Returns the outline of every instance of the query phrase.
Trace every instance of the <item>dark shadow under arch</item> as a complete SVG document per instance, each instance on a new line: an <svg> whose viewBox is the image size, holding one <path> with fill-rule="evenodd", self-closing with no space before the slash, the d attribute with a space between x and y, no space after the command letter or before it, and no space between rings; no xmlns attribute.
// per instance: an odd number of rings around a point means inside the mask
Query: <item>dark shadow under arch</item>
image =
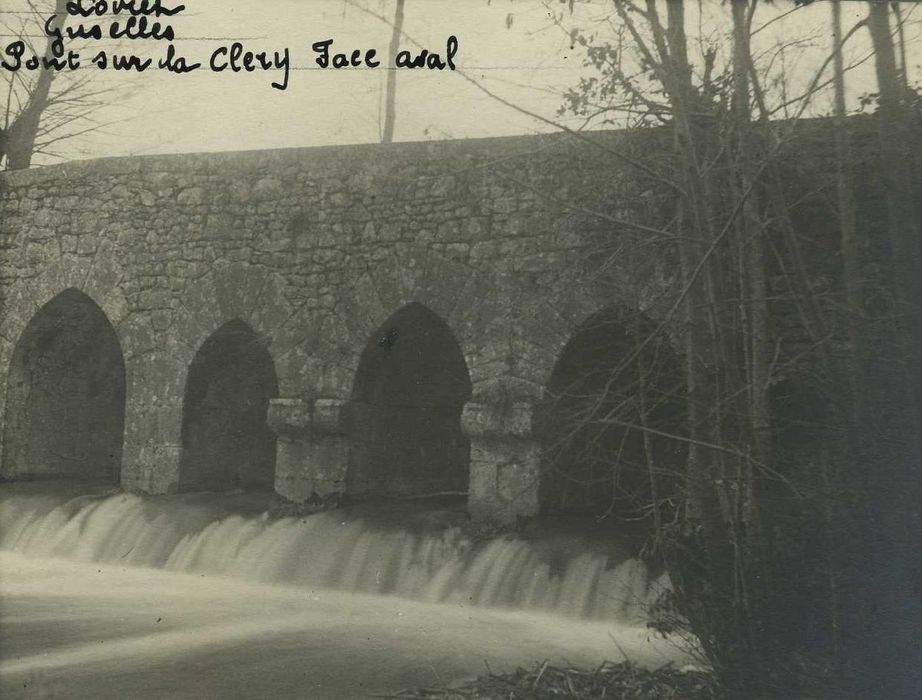
<svg viewBox="0 0 922 700"><path fill-rule="evenodd" d="M233 320L220 327L202 345L189 367L184 398L179 486L181 491L202 490L222 491L238 489L257 490L273 488L275 471L275 437L266 422L269 399L278 396L278 382L273 361L267 349L251 328L240 320Z"/></svg>
<svg viewBox="0 0 922 700"><path fill-rule="evenodd" d="M451 329L440 317L421 304L411 303L398 310L378 329L363 351L354 382L350 415L350 461L347 476L347 490L354 495L415 494L467 491L470 445L460 426L461 411L471 395L471 384L466 362Z"/></svg>
<svg viewBox="0 0 922 700"><path fill-rule="evenodd" d="M610 309L594 315L576 330L557 360L537 415L537 433L543 442L540 499L542 511L638 517L650 513L655 498L663 508L684 468L686 443L651 432L684 435L684 383L681 363L668 339L662 332L644 345L657 326L644 316Z"/></svg>
<svg viewBox="0 0 922 700"><path fill-rule="evenodd" d="M15 347L7 379L5 418L3 437L3 473L9 477L24 478L53 477L119 481L124 428L126 383L124 360L116 332L100 307L86 294L72 288L63 291L39 309L27 325Z"/></svg>

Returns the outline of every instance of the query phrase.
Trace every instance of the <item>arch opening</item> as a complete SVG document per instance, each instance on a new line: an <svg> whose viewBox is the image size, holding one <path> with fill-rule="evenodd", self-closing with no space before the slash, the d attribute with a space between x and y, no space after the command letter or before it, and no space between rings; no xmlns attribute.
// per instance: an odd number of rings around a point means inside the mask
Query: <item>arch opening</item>
<svg viewBox="0 0 922 700"><path fill-rule="evenodd" d="M468 491L470 443L462 431L460 421L462 409L471 396L471 383L465 359L451 329L438 315L419 303L411 303L396 312L375 332L362 353L353 387L350 415L350 455L346 483L347 491L355 496L416 495Z"/></svg>
<svg viewBox="0 0 922 700"><path fill-rule="evenodd" d="M662 332L647 340L657 326L647 318L608 309L590 318L576 330L557 360L536 415L537 431L542 441L540 504L543 512L638 518L671 508L671 498L684 470L686 443L677 438L685 434L684 380L682 365L668 338Z"/></svg>
<svg viewBox="0 0 922 700"><path fill-rule="evenodd" d="M101 308L86 294L72 288L60 293L38 310L26 326L14 349L7 379L5 417L3 435L3 474L11 478L67 478L119 482L124 429L126 383L124 359L116 332Z"/></svg>
<svg viewBox="0 0 922 700"><path fill-rule="evenodd" d="M190 364L186 383L183 412L179 489L183 491L205 490L222 491L239 489L266 490L273 488L275 475L276 439L266 421L269 400L278 396L278 381L271 354L252 329L242 321L234 320L222 326L205 341Z"/></svg>

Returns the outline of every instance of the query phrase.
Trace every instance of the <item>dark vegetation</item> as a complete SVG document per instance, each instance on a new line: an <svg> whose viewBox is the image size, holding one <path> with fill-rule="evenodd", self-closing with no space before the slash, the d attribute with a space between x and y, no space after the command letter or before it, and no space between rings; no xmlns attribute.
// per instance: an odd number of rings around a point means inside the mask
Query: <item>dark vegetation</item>
<svg viewBox="0 0 922 700"><path fill-rule="evenodd" d="M583 510L603 519L642 520L650 525L645 555L667 567L676 590L653 611L656 630L694 635L727 698L898 698L918 696L922 658L916 638L922 611L920 426L922 395L922 100L908 79L901 4L871 0L857 23L845 27L839 1L828 2L833 50L803 82L786 75L780 51L754 51L758 0L735 0L721 4L727 32L689 38L693 4L674 0L615 0L607 31L570 34L596 72L569 92L565 109L590 121L669 134L670 156L646 157L599 145L606 157L647 185L665 214L657 228L645 226L641 233L657 240L650 252L676 262L675 285L650 318L612 313L610 326L587 330L571 364L558 367L543 410L554 430L547 431L548 512ZM413 697L713 697L710 677L611 665L592 673L542 667L501 677L491 675L464 689L402 695ZM8 167L28 166L51 85L43 72L17 122L5 122L0 140ZM854 119L845 102L849 68L844 49L859 34L869 40L879 88L861 101L870 116ZM819 129L807 118L823 90L832 92L834 107ZM363 397L372 423L382 390L369 385ZM461 386L447 412L457 413L469 390ZM615 234L639 227L607 217ZM598 274L606 271L604 248L594 252Z"/></svg>
<svg viewBox="0 0 922 700"><path fill-rule="evenodd" d="M671 158L649 156L598 144L601 152L646 185L664 212L657 228L604 216L614 231L609 257L619 255L617 235L649 235L656 255L676 262L678 273L668 299L647 300L652 316L617 311L575 337L554 374L544 408L546 512L589 511L598 518L649 523L645 556L666 566L675 589L651 610L651 626L660 632L695 636L713 676L641 673L629 666L608 666L598 673L545 668L483 678L460 689L409 693L400 697L717 697L715 686L728 698L906 698L918 695L920 658L914 638L922 608L919 541L919 408L922 396L922 131L918 92L908 82L900 4L872 1L855 24L845 27L839 2L828 3L832 50L810 73L791 79L778 55L791 45L755 51L757 0L722 3L726 32L690 37L692 3L614 0L611 21L595 33L568 32L596 70L569 93L565 110L594 122L671 135ZM845 96L850 67L844 49L860 34L870 41L879 90L860 101L866 117L847 113ZM822 93L833 96L833 109L820 121L806 118ZM600 278L607 269L604 245L592 254Z"/></svg>
<svg viewBox="0 0 922 700"><path fill-rule="evenodd" d="M918 688L918 660L911 639L918 609L918 480L922 272L920 211L922 138L916 93L908 83L901 12L883 1L867 3L867 16L844 28L838 2L829 3L833 51L797 89L754 44L758 2L741 0L723 5L727 33L689 39L689 3L615 0L610 34L574 35L597 72L569 93L567 109L577 114L672 132L672 158L664 164L610 152L673 203L660 237L677 258L680 274L659 324L635 324L633 352L612 342L604 380L594 393L574 384L583 408L568 421L570 436L601 430L609 442L589 439L610 454L606 479L597 470L579 480L584 489L615 493L605 514L648 518L652 532L647 552L664 560L676 589L670 600L662 600L653 623L662 631L693 632L724 691L733 698L910 697ZM844 47L860 31L871 41L878 82L870 119L848 117L844 96L848 72ZM819 127L804 115L826 87L834 93L834 110ZM656 357L671 332L680 361L679 382ZM684 410L665 410L678 399Z"/></svg>
<svg viewBox="0 0 922 700"><path fill-rule="evenodd" d="M546 662L529 669L519 669L509 674L488 674L452 689L419 689L409 690L385 697L402 700L458 700L481 699L500 700L606 698L621 700L716 700L720 699L713 675L704 672L667 667L654 671L640 668L628 662L615 664L607 663L591 671L550 666Z"/></svg>

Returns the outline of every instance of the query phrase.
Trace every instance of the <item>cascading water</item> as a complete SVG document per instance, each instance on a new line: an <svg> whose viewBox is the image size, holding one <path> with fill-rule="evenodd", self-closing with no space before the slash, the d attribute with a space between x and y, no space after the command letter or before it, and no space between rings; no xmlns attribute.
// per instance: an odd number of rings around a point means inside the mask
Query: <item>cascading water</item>
<svg viewBox="0 0 922 700"><path fill-rule="evenodd" d="M355 508L300 517L271 518L264 512L267 498L244 495L194 495L143 497L120 493L83 493L57 485L5 484L0 493L0 698L62 697L92 700L124 698L358 698L423 685L446 685L491 670L497 672L543 660L587 666L626 657L649 667L688 660L688 647L652 634L644 625L644 605L667 584L663 576L650 577L641 562L613 551L606 536L601 545L567 535L471 539L447 511L429 511L406 518L407 503L382 510Z"/></svg>
<svg viewBox="0 0 922 700"><path fill-rule="evenodd" d="M144 498L129 494L102 496L54 497L42 494L0 496L0 549L37 557L60 557L82 561L115 563L321 589L392 595L433 603L455 603L533 609L592 619L642 622L647 604L667 584L662 576L649 582L645 565L632 558L615 559L592 551L567 551L513 537L498 537L475 545L457 526L434 532L416 532L368 523L365 519L334 511L293 518L270 519L267 515L228 514L219 509L220 496L214 496L211 503L180 497Z"/></svg>

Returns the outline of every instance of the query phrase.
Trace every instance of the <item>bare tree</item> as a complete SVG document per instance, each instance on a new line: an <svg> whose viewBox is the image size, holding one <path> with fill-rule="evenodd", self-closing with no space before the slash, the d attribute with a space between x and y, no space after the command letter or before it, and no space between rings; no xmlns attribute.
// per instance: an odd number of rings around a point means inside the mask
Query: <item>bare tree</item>
<svg viewBox="0 0 922 700"><path fill-rule="evenodd" d="M785 697L845 678L869 694L886 679L874 661L859 661L876 593L852 558L836 556L853 544L880 569L889 557L910 560L900 532L910 530L905 482L911 466L914 402L905 389L918 381L918 372L899 373L918 362L917 341L905 342L918 324L918 255L912 198L913 117L904 111L905 77L897 66L886 3L873 3L871 19L837 32L833 53L816 69L806 89L792 97L783 75L769 83L751 47L756 0L735 0L724 6L732 31L715 44L697 37L700 60L691 66L685 4L676 0L613 0L618 26L625 30L611 46L597 38L584 41L590 61L602 73L570 94L570 107L583 114L605 102L644 109L647 123L659 123L671 130L674 147L671 173L677 208L671 227L681 268L681 289L673 308L681 310L686 370L687 434L674 437L689 442L681 527L660 533L681 609L729 688ZM867 24L871 28L880 77L879 141L886 180L886 209L893 260L859 260L855 222L850 141L854 127L845 120L843 44ZM801 117L818 93L835 83L837 119L824 126L836 138L838 200L843 268L835 272L807 251L790 214L806 196L799 189L823 187L809 171L785 161L812 128ZM895 271L896 283L878 279L875 293L894 296L904 342L889 342L885 310L877 323L863 323L861 265ZM813 402L816 441L798 445L797 417L776 408L779 385ZM871 386L858 361L869 341L886 340L891 370L875 372L881 388ZM807 348L793 355L789 339L774 337L773 320L783 307L795 310ZM842 386L850 386L855 399L874 394L873 409L841 410ZM900 601L912 584L900 574L880 592ZM868 464L888 475L886 485L868 482ZM816 279L836 274L835 293L819 289ZM872 424L845 440L865 415L878 411ZM780 95L767 92L779 84L785 120L775 121ZM851 347L850 360L841 363L843 337ZM807 667L835 670L831 674L789 670ZM861 162L875 159L866 139ZM861 437L888 447L868 450ZM809 492L816 508L803 507ZM804 642L816 628L824 633ZM823 75L834 63L833 77Z"/></svg>
<svg viewBox="0 0 922 700"><path fill-rule="evenodd" d="M39 5L32 0L27 1L28 10L10 15L15 20L3 20L3 26L11 35L19 37L26 49L42 60L42 67L36 70L0 71L0 84L5 102L0 119L0 165L10 170L29 168L35 155L56 156L55 144L95 129L99 126L92 118L95 111L105 104L106 88L96 86L90 81L90 71L58 71L50 65L63 60L64 42L61 36L68 19L66 0L57 0L50 6ZM44 45L36 44L35 39L44 36Z"/></svg>

